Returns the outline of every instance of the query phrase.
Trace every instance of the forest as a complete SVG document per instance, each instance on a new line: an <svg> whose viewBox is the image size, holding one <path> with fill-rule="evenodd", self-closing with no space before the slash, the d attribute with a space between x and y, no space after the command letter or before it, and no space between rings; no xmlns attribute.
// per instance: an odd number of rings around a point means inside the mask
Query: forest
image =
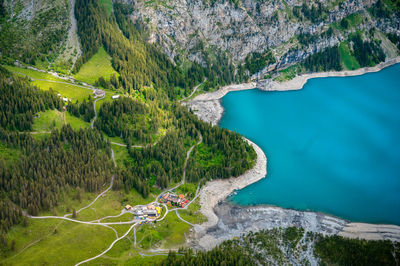
<svg viewBox="0 0 400 266"><path fill-rule="evenodd" d="M330 47L325 49L324 51L316 53L306 58L303 63L304 66L307 71L316 72L333 70L338 71L342 70L341 60L340 57L339 48L336 44L336 46Z"/></svg>
<svg viewBox="0 0 400 266"><path fill-rule="evenodd" d="M285 229L278 228L256 232L251 232L233 240L227 240L223 242L218 246L208 251L197 251L196 253L190 249L180 249L178 252L170 251L168 257L163 260L159 265L291 265L295 259L305 265L310 262L302 260L297 256L309 245L313 248L314 256L317 257L319 265L396 265L400 254L400 244L395 242L387 241L372 241L353 239L348 239L338 236L324 236L320 234L311 232L304 232L303 228L289 227ZM305 236L306 242L299 241ZM292 256L292 260L287 259Z"/></svg>
<svg viewBox="0 0 400 266"><path fill-rule="evenodd" d="M138 101L126 97L122 97L114 102L107 102L102 105L100 109L98 118L95 123L96 128L104 132L111 137L117 136L122 138L128 145L150 143L152 134L156 134L160 124L159 119L159 115L156 106L149 107Z"/></svg>
<svg viewBox="0 0 400 266"><path fill-rule="evenodd" d="M363 41L361 34L359 33L352 35L349 39L353 44L353 51L354 55L361 67L366 67L375 65L385 60L385 55L377 40L369 41Z"/></svg>
<svg viewBox="0 0 400 266"><path fill-rule="evenodd" d="M28 131L32 130L34 116L39 112L51 109L55 109L62 110L63 102L51 91L44 91L30 85L29 84L28 80L11 75L7 70L0 66L0 125L3 129L10 130Z"/></svg>
<svg viewBox="0 0 400 266"><path fill-rule="evenodd" d="M272 64L276 62L276 61L273 55L270 51L265 52L267 53L253 53L248 55L245 60L245 67L249 72L251 76L264 68L270 64Z"/></svg>
<svg viewBox="0 0 400 266"><path fill-rule="evenodd" d="M89 192L98 192L111 177L114 169L111 159L110 145L99 131L89 129L85 130L74 131L68 124L60 130L54 130L46 138L35 138L28 132L22 132L31 130L34 117L37 112L57 108L61 110L63 105L62 101L51 91L42 91L35 87L31 86L25 78L20 78L12 75L3 69L0 69L0 108L1 114L0 145L16 156L14 161L0 153L0 217L0 231L4 234L12 225L21 222L23 210L32 215L36 215L41 211L52 211L71 189L80 189Z"/></svg>
<svg viewBox="0 0 400 266"><path fill-rule="evenodd" d="M91 96L89 96L88 100L84 99L81 104L77 101L76 103L72 103L72 102L67 105L67 111L69 112L76 117L81 118L86 122L89 122L93 119L95 115L94 108L94 102Z"/></svg>

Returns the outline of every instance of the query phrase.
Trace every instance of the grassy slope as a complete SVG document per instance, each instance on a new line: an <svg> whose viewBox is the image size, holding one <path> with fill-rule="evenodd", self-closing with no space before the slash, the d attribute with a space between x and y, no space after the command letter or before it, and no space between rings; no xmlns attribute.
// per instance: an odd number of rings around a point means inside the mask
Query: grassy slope
<svg viewBox="0 0 400 266"><path fill-rule="evenodd" d="M99 0L100 4L102 4L106 10L109 16L110 15L111 15L113 9L112 2L111 0L100 0L100 2Z"/></svg>
<svg viewBox="0 0 400 266"><path fill-rule="evenodd" d="M101 77L108 79L114 74L118 76L118 74L112 67L111 62L111 58L104 49L103 47L100 47L98 51L88 62L83 65L78 73L74 77L78 80L89 83L90 84L94 84L97 79Z"/></svg>
<svg viewBox="0 0 400 266"><path fill-rule="evenodd" d="M30 220L27 228L20 225L13 228L8 234L10 238L15 239L16 245L16 250L13 255L18 254L18 252L31 243L38 242L25 250L15 257L11 257L4 262L14 265L35 265L51 263L53 265L72 265L91 256L101 252L114 240L115 236L114 232L109 229L99 226L92 226L57 220Z"/></svg>
<svg viewBox="0 0 400 266"><path fill-rule="evenodd" d="M83 120L72 115L68 112L65 112L65 118L67 123L69 123L74 130L78 130L81 128L88 128L90 127L90 123L83 121Z"/></svg>
<svg viewBox="0 0 400 266"><path fill-rule="evenodd" d="M360 66L355 57L351 55L350 50L348 46L347 42L343 42L345 43L341 43L339 47L340 57L343 65L345 69L350 70L354 70L360 68Z"/></svg>

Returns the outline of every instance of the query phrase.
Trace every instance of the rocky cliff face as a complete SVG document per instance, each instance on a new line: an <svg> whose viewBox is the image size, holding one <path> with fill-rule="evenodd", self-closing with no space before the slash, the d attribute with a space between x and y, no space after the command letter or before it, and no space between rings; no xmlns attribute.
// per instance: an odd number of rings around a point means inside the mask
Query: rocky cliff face
<svg viewBox="0 0 400 266"><path fill-rule="evenodd" d="M122 0L135 8L131 16L133 23L144 24L149 32L149 41L158 43L171 58L178 59L184 58L204 64L204 57L209 55L216 51L227 52L234 62L242 62L248 54L272 49L281 67L286 66L303 59L327 47L333 46L346 39L349 32L353 32L357 29L366 30L375 27L385 32L399 32L400 26L398 17L384 21L371 16L367 9L377 4L375 0L348 0L332 1L278 0L268 1L246 0L239 1L219 0L215 1L195 0L170 0L164 1ZM358 18L348 29L340 29L340 20L350 16ZM297 35L309 35L314 36L306 43L299 43Z"/></svg>

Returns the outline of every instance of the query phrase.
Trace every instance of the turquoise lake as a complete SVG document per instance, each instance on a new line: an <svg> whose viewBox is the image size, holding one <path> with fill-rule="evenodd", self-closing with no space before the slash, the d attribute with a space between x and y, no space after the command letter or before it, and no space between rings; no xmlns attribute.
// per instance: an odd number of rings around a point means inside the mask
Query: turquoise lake
<svg viewBox="0 0 400 266"><path fill-rule="evenodd" d="M229 199L241 205L256 205L263 204L296 209L322 212L353 221L376 223L400 224L400 63L378 72L355 77L321 78L309 80L302 90L282 92L268 92L253 90L228 93L221 101L225 111L219 126L236 131L258 144L266 154L268 161L267 174L266 178L239 191Z"/></svg>

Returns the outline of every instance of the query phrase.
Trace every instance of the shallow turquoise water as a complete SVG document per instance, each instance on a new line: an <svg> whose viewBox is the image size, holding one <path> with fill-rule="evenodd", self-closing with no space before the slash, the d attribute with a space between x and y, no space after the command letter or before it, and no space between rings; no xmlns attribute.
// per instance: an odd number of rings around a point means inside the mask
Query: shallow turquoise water
<svg viewBox="0 0 400 266"><path fill-rule="evenodd" d="M297 209L318 211L341 217L353 221L380 223L400 224L400 63L379 72L356 77L334 78L322 78L309 80L302 90L283 92L264 92L256 90L229 93L221 100L226 111L219 125L237 131L257 143L264 151L268 159L268 174L266 178L240 191L230 199L241 205L265 204Z"/></svg>

